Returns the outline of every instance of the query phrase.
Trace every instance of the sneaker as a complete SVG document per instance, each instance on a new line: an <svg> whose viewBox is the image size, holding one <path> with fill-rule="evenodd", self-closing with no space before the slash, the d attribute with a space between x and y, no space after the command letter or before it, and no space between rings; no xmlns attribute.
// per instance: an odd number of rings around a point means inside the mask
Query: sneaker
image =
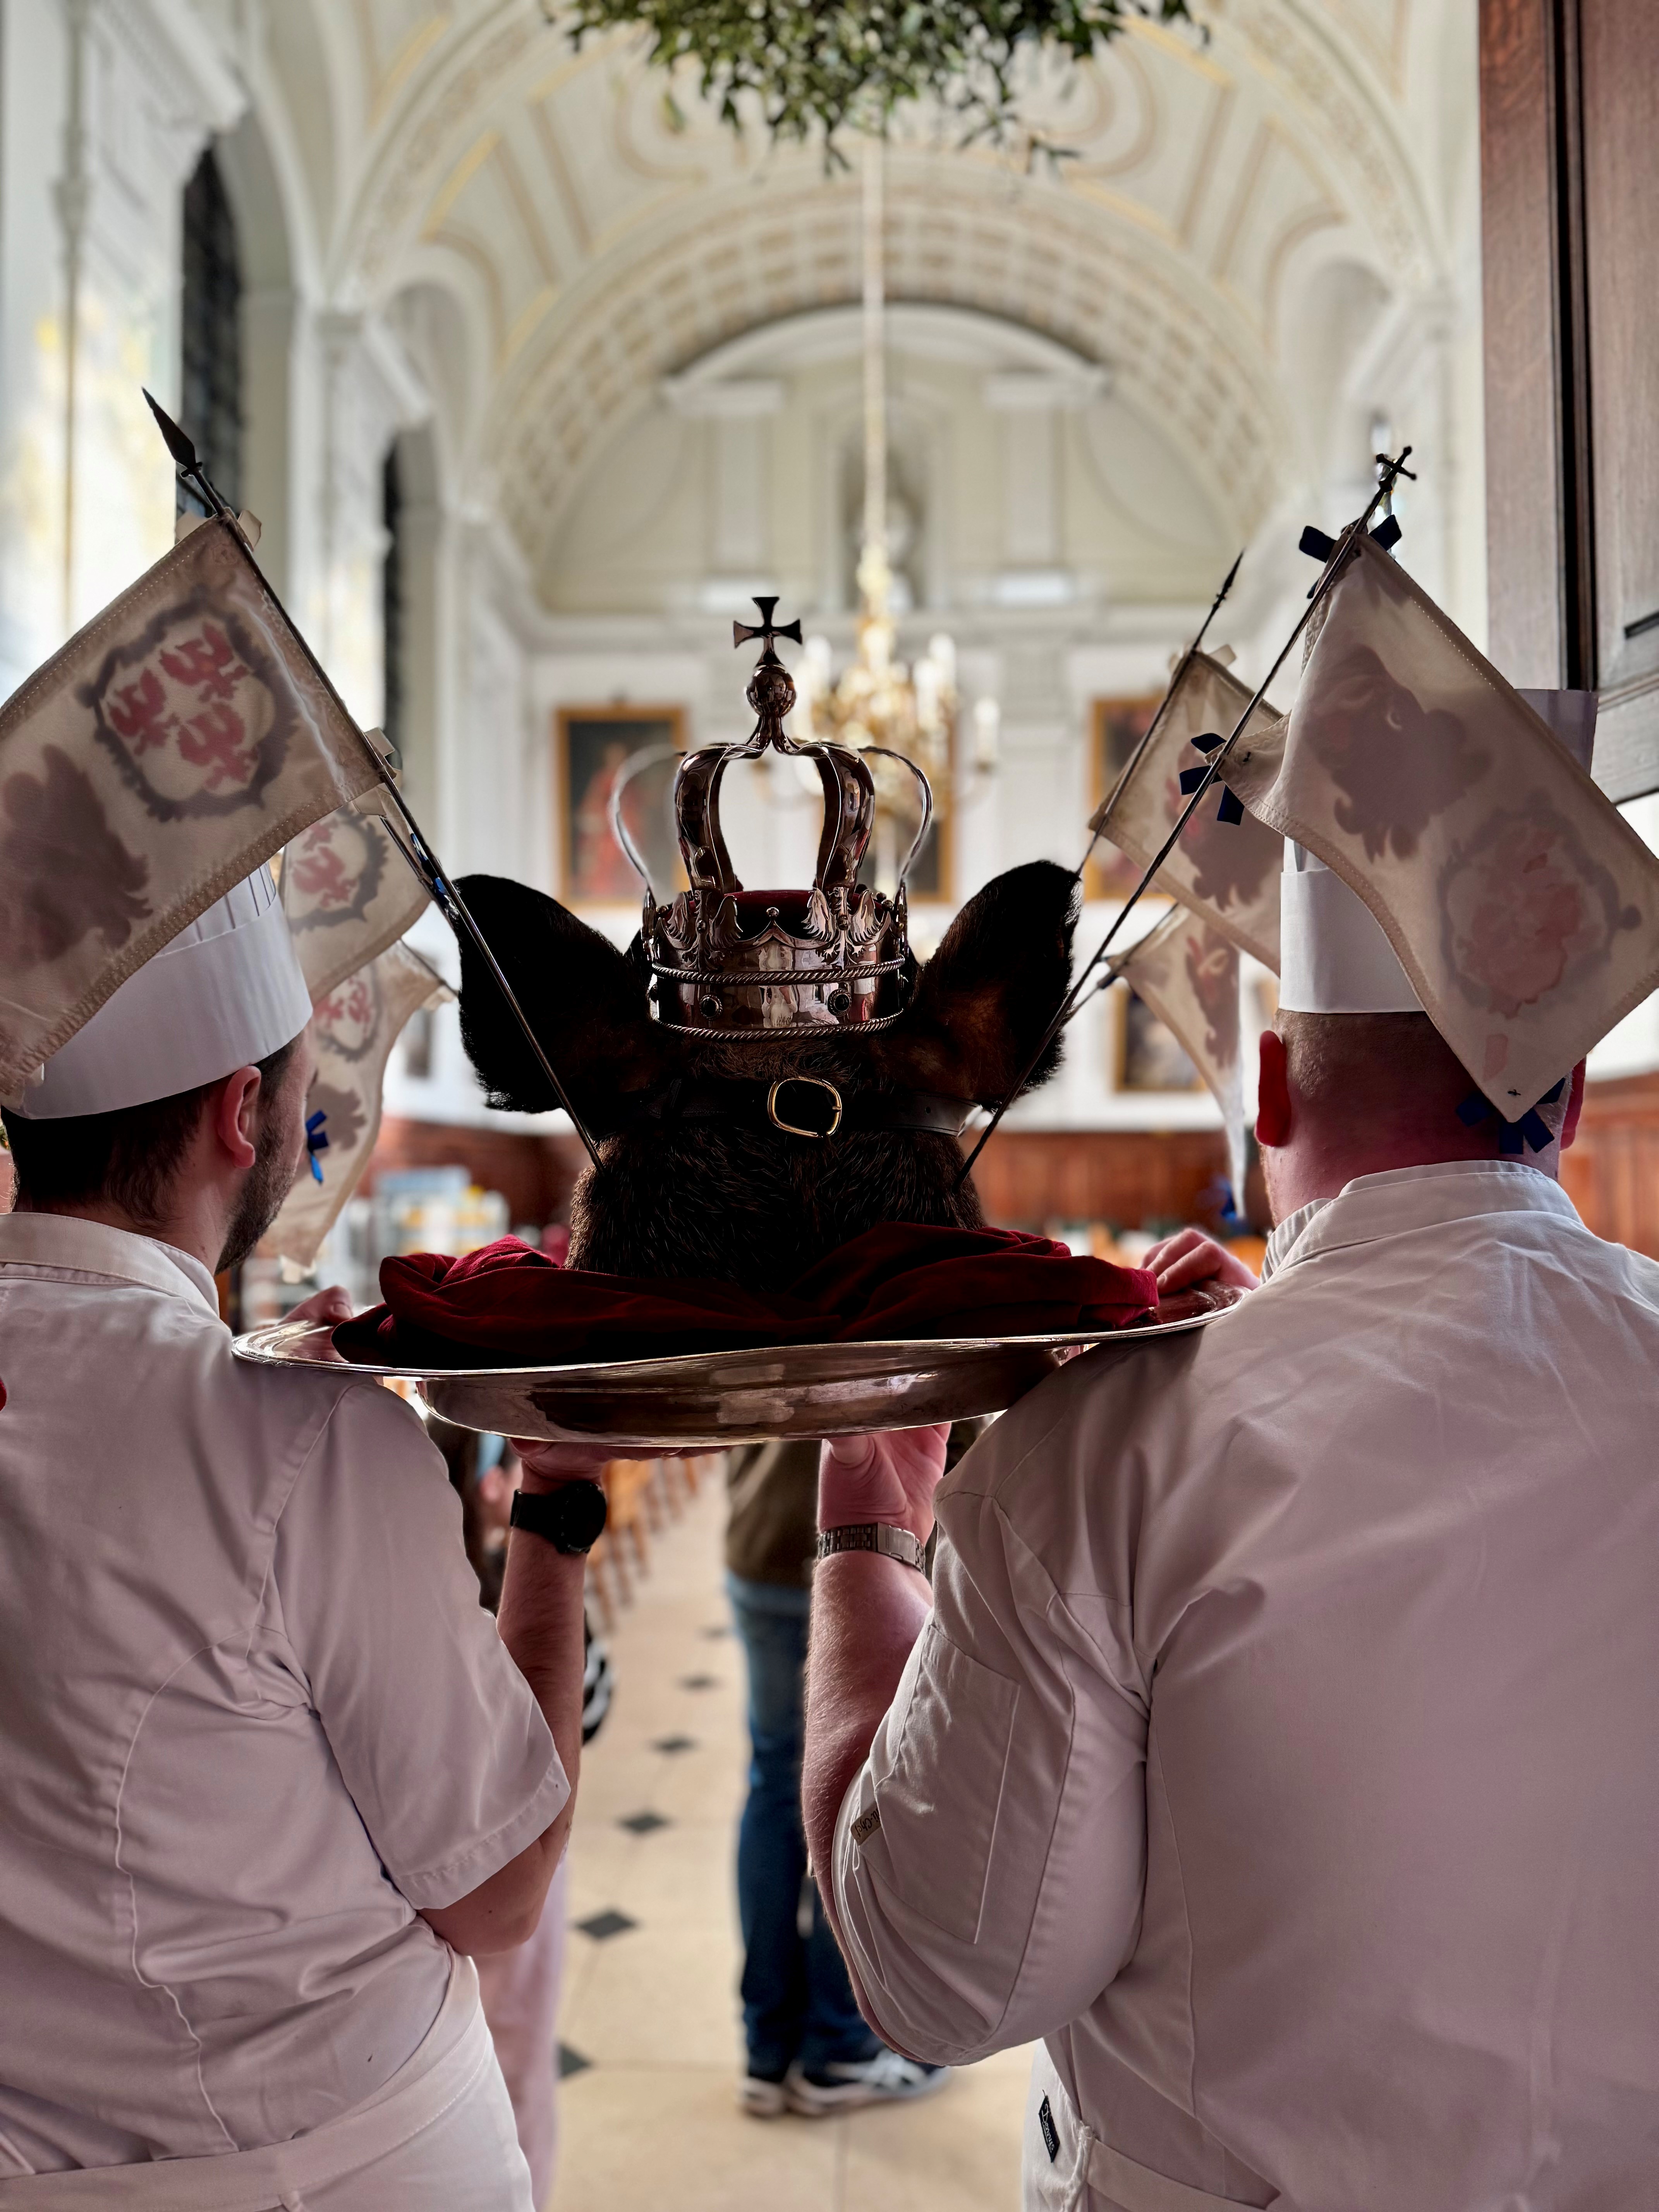
<svg viewBox="0 0 1659 2212"><path fill-rule="evenodd" d="M782 2075L772 2076L750 2070L739 2083L738 2100L740 2110L751 2117L769 2118L781 2116L787 2108L785 2079Z"/></svg>
<svg viewBox="0 0 1659 2212"><path fill-rule="evenodd" d="M866 2061L835 2063L809 2073L796 2064L789 2069L783 2087L789 2110L802 2116L817 2117L867 2106L911 2100L931 2094L943 2087L951 2069L945 2066L925 2065L885 2048Z"/></svg>

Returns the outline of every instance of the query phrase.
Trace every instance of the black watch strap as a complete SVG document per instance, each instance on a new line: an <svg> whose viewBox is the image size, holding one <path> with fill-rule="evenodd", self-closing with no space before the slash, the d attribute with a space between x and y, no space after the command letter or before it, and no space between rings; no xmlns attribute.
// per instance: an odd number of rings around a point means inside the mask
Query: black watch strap
<svg viewBox="0 0 1659 2212"><path fill-rule="evenodd" d="M532 1493L515 1490L510 1513L510 1527L539 1535L563 1554L575 1556L587 1553L606 1526L608 1507L605 1491L597 1481L574 1479L550 1492Z"/></svg>

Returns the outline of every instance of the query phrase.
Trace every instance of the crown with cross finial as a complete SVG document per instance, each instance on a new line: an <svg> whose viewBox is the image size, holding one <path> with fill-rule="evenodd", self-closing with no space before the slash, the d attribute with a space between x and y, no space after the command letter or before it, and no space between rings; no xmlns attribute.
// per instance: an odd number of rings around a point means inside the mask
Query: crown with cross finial
<svg viewBox="0 0 1659 2212"><path fill-rule="evenodd" d="M793 681L774 650L775 639L801 640L800 623L775 623L775 597L757 597L758 624L734 623L734 647L757 638L763 647L745 691L757 723L747 742L708 747L686 755L674 783L675 821L690 888L661 907L647 894L642 922L655 1018L684 1034L736 1041L798 1034L854 1033L888 1026L904 1012L908 952L903 869L892 899L857 879L876 816L872 755L893 759L915 776L920 787L921 823L909 857L920 848L932 813L932 792L922 772L902 755L791 739L782 726L797 698ZM746 890L733 872L719 817L720 783L731 762L758 759L769 750L814 763L823 794L824 817L813 882L805 889Z"/></svg>

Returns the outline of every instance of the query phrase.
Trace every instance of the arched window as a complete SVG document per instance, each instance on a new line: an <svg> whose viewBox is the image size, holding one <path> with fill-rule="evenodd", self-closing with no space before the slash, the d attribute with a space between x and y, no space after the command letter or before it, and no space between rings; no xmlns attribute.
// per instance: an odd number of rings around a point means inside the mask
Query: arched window
<svg viewBox="0 0 1659 2212"><path fill-rule="evenodd" d="M240 506L243 437L240 310L242 285L234 217L211 149L204 153L184 194L180 421L195 444L213 483L234 508ZM195 511L201 503L180 487L179 511Z"/></svg>

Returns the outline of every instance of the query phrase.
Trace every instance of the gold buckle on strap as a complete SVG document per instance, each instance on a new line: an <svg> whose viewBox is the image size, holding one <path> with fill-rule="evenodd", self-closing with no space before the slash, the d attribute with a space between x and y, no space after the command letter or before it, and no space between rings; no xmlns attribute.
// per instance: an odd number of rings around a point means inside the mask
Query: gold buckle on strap
<svg viewBox="0 0 1659 2212"><path fill-rule="evenodd" d="M823 1140L834 1135L841 1126L843 1112L842 1094L834 1084L822 1079L802 1076L781 1079L771 1085L767 1101L767 1115L773 1126L784 1132L817 1140ZM833 1105L833 1117L828 1127L821 1130L801 1126L784 1119L779 1113L777 1103L780 1091L793 1085L807 1085L827 1092Z"/></svg>

